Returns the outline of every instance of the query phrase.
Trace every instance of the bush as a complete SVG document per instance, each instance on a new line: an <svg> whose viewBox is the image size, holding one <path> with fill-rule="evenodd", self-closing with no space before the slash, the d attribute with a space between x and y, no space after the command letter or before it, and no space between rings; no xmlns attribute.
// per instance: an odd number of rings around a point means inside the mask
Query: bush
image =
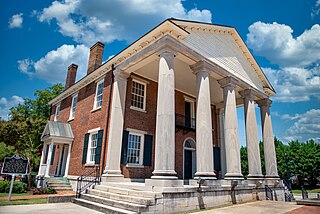
<svg viewBox="0 0 320 214"><path fill-rule="evenodd" d="M33 195L49 194L55 194L57 193L55 189L51 188L43 188L45 189L39 188L34 188L33 191Z"/></svg>
<svg viewBox="0 0 320 214"><path fill-rule="evenodd" d="M13 185L12 193L25 193L26 191L26 184L22 182L18 181L15 181ZM9 193L10 189L10 186L11 182L7 181L2 181L4 182L0 182L0 192L3 193Z"/></svg>
<svg viewBox="0 0 320 214"><path fill-rule="evenodd" d="M6 180L7 181L4 181L0 182L0 192L3 193L8 193L9 191L10 186L10 182Z"/></svg>

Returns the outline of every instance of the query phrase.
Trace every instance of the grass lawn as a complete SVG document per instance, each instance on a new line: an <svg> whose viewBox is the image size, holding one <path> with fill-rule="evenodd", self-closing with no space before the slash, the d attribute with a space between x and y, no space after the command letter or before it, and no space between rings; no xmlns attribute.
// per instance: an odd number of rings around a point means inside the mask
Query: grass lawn
<svg viewBox="0 0 320 214"><path fill-rule="evenodd" d="M47 198L35 198L33 199L28 199L18 200L10 201L10 202L6 200L0 200L0 206L15 205L33 204L40 204L47 203Z"/></svg>
<svg viewBox="0 0 320 214"><path fill-rule="evenodd" d="M307 190L308 193L320 193L320 189L313 189L311 190ZM293 193L297 194L301 194L301 190L297 189L299 190L292 190Z"/></svg>
<svg viewBox="0 0 320 214"><path fill-rule="evenodd" d="M31 194L25 193L12 193L11 196L24 196L29 195ZM0 197L8 197L8 193L0 193Z"/></svg>

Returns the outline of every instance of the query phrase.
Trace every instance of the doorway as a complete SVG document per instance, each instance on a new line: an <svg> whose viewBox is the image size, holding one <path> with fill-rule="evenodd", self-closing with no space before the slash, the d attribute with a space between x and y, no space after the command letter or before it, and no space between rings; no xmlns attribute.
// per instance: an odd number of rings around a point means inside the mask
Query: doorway
<svg viewBox="0 0 320 214"><path fill-rule="evenodd" d="M70 145L61 145L61 150L59 158L58 166L57 171L58 169L57 176L62 177L65 175L65 171L67 159L68 153L68 146Z"/></svg>
<svg viewBox="0 0 320 214"><path fill-rule="evenodd" d="M184 170L183 176L184 174L183 178L186 180L195 178L194 177L194 175L196 171L196 145L195 141L191 138L187 138L184 143L184 165L183 172Z"/></svg>

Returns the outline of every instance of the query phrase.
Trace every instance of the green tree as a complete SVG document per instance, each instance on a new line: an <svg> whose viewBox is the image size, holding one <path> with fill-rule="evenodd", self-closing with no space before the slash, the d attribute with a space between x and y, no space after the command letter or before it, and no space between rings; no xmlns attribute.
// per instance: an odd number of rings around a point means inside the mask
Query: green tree
<svg viewBox="0 0 320 214"><path fill-rule="evenodd" d="M15 154L14 148L15 147L7 145L3 142L0 142L0 159L1 163L3 161L5 157L10 157Z"/></svg>
<svg viewBox="0 0 320 214"><path fill-rule="evenodd" d="M30 188L30 181L32 170L38 166L40 158L39 156L39 152L42 148L42 145L40 139L43 130L45 126L46 122L50 115L50 105L47 103L56 96L63 91L63 87L61 84L57 84L42 90L37 90L35 93L35 100L28 99L24 99L24 103L10 109L10 121L0 121L0 142L4 142L6 145L13 146L18 154L20 154L25 157L29 160L28 188Z"/></svg>
<svg viewBox="0 0 320 214"><path fill-rule="evenodd" d="M245 177L243 178L247 178L248 174L248 162L247 147L241 146L240 150L241 164L241 169L242 175Z"/></svg>

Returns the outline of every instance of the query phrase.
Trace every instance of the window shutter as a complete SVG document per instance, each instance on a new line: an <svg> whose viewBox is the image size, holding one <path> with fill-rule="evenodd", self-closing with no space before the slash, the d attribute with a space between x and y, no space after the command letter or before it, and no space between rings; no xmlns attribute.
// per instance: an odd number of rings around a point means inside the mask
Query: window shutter
<svg viewBox="0 0 320 214"><path fill-rule="evenodd" d="M57 145L53 145L52 156L51 157L51 161L50 165L53 165L54 161L55 152L56 146Z"/></svg>
<svg viewBox="0 0 320 214"><path fill-rule="evenodd" d="M84 142L83 155L82 160L82 164L85 164L86 162L87 157L88 143L90 134L88 132L86 135L85 133Z"/></svg>
<svg viewBox="0 0 320 214"><path fill-rule="evenodd" d="M102 143L103 135L103 130L101 130L99 131L98 132L97 146L96 148L95 163L96 164L100 164L101 152Z"/></svg>
<svg viewBox="0 0 320 214"><path fill-rule="evenodd" d="M219 171L221 171L220 154L220 147L213 147L214 161L214 170Z"/></svg>
<svg viewBox="0 0 320 214"><path fill-rule="evenodd" d="M146 166L151 166L152 164L152 146L153 136L151 135L145 135L144 146L144 154L143 165Z"/></svg>
<svg viewBox="0 0 320 214"><path fill-rule="evenodd" d="M121 159L121 164L126 164L127 162L127 158L128 144L128 140L129 132L124 130L123 133L122 144Z"/></svg>

